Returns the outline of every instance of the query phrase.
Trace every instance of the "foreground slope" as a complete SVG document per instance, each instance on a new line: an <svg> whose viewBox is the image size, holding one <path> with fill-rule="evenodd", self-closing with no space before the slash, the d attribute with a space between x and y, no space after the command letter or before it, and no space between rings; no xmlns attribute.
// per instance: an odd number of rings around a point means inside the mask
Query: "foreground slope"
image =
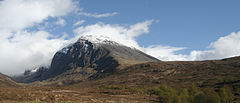
<svg viewBox="0 0 240 103"><path fill-rule="evenodd" d="M110 82L117 85L120 84L126 84L135 86L140 85L151 85L166 84L173 87L178 88L190 86L193 84L195 84L200 87L216 87L226 85L236 86L239 87L240 85L240 57L235 57L233 58L225 59L221 60L201 61L184 61L162 62L155 62L136 64L117 71L114 74L103 79L96 82L98 83L95 84L107 84Z"/></svg>
<svg viewBox="0 0 240 103"><path fill-rule="evenodd" d="M182 61L166 62L156 62L137 64L118 70L114 73L108 77L92 81L85 82L69 87L97 87L109 90L111 90L106 92L110 94L116 94L116 92L119 94L124 94L128 92L133 92L143 94L147 93L159 96L156 101L163 103L168 103L171 101L177 103L182 103L179 101L186 101L183 103L227 103L227 101L230 103L240 101L240 57L230 58L221 60L201 61L188 61L180 62Z"/></svg>
<svg viewBox="0 0 240 103"><path fill-rule="evenodd" d="M203 61L188 61L180 62L182 61L166 62L152 62L135 64L131 65L121 68L116 68L116 70L109 75L102 78L95 79L88 81L77 82L71 85L52 86L48 87L42 86L31 86L26 88L18 89L6 89L0 90L0 96L3 101L7 100L20 101L29 101L38 100L50 102L68 101L85 102L148 102L146 103L153 102L168 103L172 101L176 103L232 103L236 102L240 100L240 57L230 58L221 60ZM6 92L8 91L14 91L18 92L17 94L14 92ZM9 95L15 95L10 97Z"/></svg>

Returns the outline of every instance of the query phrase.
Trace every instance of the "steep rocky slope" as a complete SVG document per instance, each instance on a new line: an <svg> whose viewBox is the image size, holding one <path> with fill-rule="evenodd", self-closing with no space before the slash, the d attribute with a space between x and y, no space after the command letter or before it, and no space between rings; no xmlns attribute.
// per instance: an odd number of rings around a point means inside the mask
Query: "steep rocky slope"
<svg viewBox="0 0 240 103"><path fill-rule="evenodd" d="M105 39L101 39L93 40L86 38L80 38L77 42L66 47L56 53L53 58L51 64L50 68L41 67L35 72L28 72L30 73L25 72L24 75L16 77L13 79L19 82L29 82L40 81L44 80L48 82L63 83L61 82L68 83L77 82L87 80L103 77L114 72L116 69L118 67L135 64L140 63L151 62L155 62L159 61L159 60L144 53L134 48L131 48L120 44L110 40Z"/></svg>

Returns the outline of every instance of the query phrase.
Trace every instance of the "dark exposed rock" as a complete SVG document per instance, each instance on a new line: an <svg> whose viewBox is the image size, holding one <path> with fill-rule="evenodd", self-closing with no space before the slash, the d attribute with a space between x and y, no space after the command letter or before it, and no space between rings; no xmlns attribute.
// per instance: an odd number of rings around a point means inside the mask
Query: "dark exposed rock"
<svg viewBox="0 0 240 103"><path fill-rule="evenodd" d="M43 80L45 78L44 73L46 73L48 70L49 69L45 67L41 67L35 72L30 71L32 70L27 70L22 74L24 75L20 75L18 76L12 77L13 80L17 82L27 83L36 81L41 80Z"/></svg>
<svg viewBox="0 0 240 103"><path fill-rule="evenodd" d="M59 80L58 78L62 79L65 78L68 80L74 76L78 78L83 78L83 76L87 77L87 79L92 79L97 78L102 76L98 74L108 74L114 72L115 68L123 63L130 63L129 61L131 61L131 63L145 62L150 62L159 61L159 60L144 53L136 49L124 46L112 41L107 40L102 43L94 43L88 40L83 39L79 39L77 42L64 48L56 53L53 58L49 69L42 67L35 72L34 73L30 73L30 71L25 72L25 75L19 76L14 78L15 81L19 82L23 82L27 83L37 81L48 80L52 78L55 78L52 80ZM74 74L71 73L75 72L79 67L81 72L78 72ZM88 71L81 71L83 70L87 69ZM72 74L72 75L69 76L69 74ZM124 62L124 61L128 61L128 62ZM90 71L89 70L89 69L86 68L90 68ZM83 80L78 80L81 81Z"/></svg>

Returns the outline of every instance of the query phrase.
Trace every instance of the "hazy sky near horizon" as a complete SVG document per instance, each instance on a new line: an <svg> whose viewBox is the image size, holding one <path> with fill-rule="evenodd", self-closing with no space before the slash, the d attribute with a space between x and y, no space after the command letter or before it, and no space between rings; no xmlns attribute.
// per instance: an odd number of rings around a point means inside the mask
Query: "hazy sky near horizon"
<svg viewBox="0 0 240 103"><path fill-rule="evenodd" d="M67 45L77 40L80 36L91 35L98 37L100 35L108 36L113 40L125 45L137 48L148 54L153 56L161 60L171 61L178 60L199 60L220 59L228 57L240 56L240 19L239 8L240 1L234 0L201 0L197 1L189 0L118 0L0 0L0 72L8 74L15 74L20 73L27 69L32 69L41 66L48 66L55 52Z"/></svg>

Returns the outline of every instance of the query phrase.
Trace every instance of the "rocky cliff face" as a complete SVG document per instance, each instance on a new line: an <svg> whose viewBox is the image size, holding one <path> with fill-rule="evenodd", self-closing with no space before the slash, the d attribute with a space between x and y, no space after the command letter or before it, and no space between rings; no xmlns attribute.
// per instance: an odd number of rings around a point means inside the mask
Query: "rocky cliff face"
<svg viewBox="0 0 240 103"><path fill-rule="evenodd" d="M46 80L52 81L61 80L67 80L70 78L74 79L78 78L77 81L81 81L83 80L96 78L100 76L100 74L108 74L114 72L115 68L119 66L119 65L132 64L148 62L152 62L159 61L159 60L144 53L136 49L125 46L109 40L105 40L99 39L98 41L84 38L80 38L77 42L66 47L56 53L53 58L51 64L49 68L46 68L42 67L35 72L33 73L25 73L25 75L21 76L15 78L16 81L21 82L30 82Z"/></svg>

